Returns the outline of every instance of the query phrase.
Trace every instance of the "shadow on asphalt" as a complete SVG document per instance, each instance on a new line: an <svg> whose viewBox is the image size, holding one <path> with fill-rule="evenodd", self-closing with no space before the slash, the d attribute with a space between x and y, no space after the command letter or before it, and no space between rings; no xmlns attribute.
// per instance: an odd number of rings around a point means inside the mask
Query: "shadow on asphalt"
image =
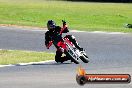
<svg viewBox="0 0 132 88"><path fill-rule="evenodd" d="M73 63L68 62L70 63L67 62L63 63L59 63L53 62L55 63L41 63L29 64L25 65L17 64L14 66L23 66L36 65L64 65L71 64L75 64Z"/></svg>
<svg viewBox="0 0 132 88"><path fill-rule="evenodd" d="M30 64L33 65L62 65L71 64L75 64L73 63L43 63L45 64L42 63L40 64Z"/></svg>

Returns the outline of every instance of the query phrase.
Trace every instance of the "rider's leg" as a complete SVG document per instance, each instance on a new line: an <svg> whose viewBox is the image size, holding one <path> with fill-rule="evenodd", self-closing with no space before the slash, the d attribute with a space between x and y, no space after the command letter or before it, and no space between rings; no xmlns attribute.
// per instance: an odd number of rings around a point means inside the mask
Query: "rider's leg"
<svg viewBox="0 0 132 88"><path fill-rule="evenodd" d="M81 48L73 35L66 35L66 36L75 46L77 48L81 51L83 51L83 48Z"/></svg>
<svg viewBox="0 0 132 88"><path fill-rule="evenodd" d="M56 51L55 60L57 62L63 62L68 60L68 58L66 56L62 57L62 55L63 53L59 50Z"/></svg>
<svg viewBox="0 0 132 88"><path fill-rule="evenodd" d="M61 61L62 52L61 52L57 50L56 52L55 59L56 62L61 62L60 59Z"/></svg>

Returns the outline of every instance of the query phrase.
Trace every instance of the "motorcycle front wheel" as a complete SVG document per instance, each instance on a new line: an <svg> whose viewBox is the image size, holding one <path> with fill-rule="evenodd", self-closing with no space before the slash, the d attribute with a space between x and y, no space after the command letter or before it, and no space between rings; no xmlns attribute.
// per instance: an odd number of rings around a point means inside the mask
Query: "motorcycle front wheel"
<svg viewBox="0 0 132 88"><path fill-rule="evenodd" d="M83 54L83 55L79 57L84 63L88 63L89 61L89 60L88 56L87 56Z"/></svg>

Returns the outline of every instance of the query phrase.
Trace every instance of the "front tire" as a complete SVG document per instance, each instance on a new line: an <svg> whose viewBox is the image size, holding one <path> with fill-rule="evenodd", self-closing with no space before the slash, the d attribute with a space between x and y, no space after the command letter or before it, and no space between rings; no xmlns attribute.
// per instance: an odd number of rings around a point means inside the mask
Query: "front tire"
<svg viewBox="0 0 132 88"><path fill-rule="evenodd" d="M83 55L79 57L84 63L88 63L89 61L89 60L88 56Z"/></svg>

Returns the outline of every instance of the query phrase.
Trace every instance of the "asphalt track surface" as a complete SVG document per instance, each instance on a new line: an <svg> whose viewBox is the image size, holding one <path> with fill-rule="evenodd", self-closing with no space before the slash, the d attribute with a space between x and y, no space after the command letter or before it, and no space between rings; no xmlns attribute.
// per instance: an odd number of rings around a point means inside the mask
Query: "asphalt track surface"
<svg viewBox="0 0 132 88"><path fill-rule="evenodd" d="M0 68L0 88L132 88L132 84L131 83L127 84L87 84L83 86L77 85L75 77L76 77L77 69L79 65L73 64L75 63L66 62L63 64L58 64L54 62L48 62L50 63L32 65L18 66L6 67ZM72 32L71 34L73 34L76 38L80 45L85 48L86 52L90 58L90 62L88 64L80 63L81 66L86 69L86 72L91 74L94 73L101 74L99 73L108 74L110 73L115 74L128 74L132 75L132 34L111 34L99 33L79 32L75 32L77 33ZM0 27L0 49L10 49L23 50L42 51L55 52L55 48L51 46L50 50L46 50L46 49L47 48L43 47L44 41L44 35L45 31L38 31L40 30L35 31L31 31L24 29L20 28L4 27Z"/></svg>

